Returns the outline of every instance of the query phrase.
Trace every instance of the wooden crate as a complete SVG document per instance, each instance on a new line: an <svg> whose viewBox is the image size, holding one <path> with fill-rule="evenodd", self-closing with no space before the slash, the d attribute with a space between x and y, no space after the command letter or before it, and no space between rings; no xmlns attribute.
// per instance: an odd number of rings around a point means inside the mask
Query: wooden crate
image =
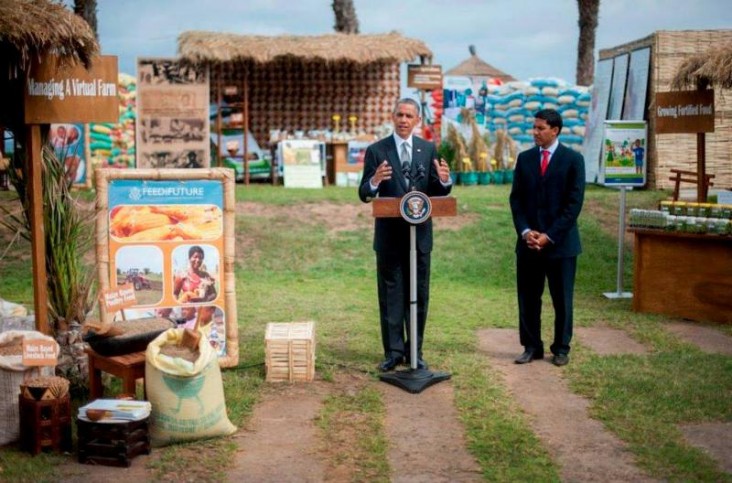
<svg viewBox="0 0 732 483"><path fill-rule="evenodd" d="M111 423L107 422L95 422L87 421L77 418L78 450L78 459L79 463L96 464L110 466L129 467L133 458L141 454L150 454L150 446L151 442L149 434L148 417L143 420Z"/></svg>
<svg viewBox="0 0 732 483"><path fill-rule="evenodd" d="M61 398L38 400L27 398L20 394L19 401L21 447L35 456L45 449L59 452L70 451L72 446L71 410L69 394L65 395Z"/></svg>
<svg viewBox="0 0 732 483"><path fill-rule="evenodd" d="M271 323L267 324L265 339L265 352L266 380L270 382L279 382L286 381L290 382L301 381L309 382L313 380L315 371L315 351L314 322L301 322L299 323Z"/></svg>

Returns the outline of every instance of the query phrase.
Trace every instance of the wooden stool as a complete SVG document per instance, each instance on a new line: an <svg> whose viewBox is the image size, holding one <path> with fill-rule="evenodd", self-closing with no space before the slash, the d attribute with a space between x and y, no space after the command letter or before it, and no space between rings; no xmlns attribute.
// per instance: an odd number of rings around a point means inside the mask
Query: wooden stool
<svg viewBox="0 0 732 483"><path fill-rule="evenodd" d="M137 379L144 379L145 373L145 352L139 352L117 356L102 356L90 348L87 348L89 372L90 400L94 400L103 396L103 387L101 377L101 372L103 371L121 378L123 382L123 392L134 395L136 394L136 383Z"/></svg>
<svg viewBox="0 0 732 483"><path fill-rule="evenodd" d="M19 399L21 447L35 456L43 449L49 448L55 451L71 451L72 443L70 398L68 394L61 398L45 400L36 400L25 397L21 394Z"/></svg>

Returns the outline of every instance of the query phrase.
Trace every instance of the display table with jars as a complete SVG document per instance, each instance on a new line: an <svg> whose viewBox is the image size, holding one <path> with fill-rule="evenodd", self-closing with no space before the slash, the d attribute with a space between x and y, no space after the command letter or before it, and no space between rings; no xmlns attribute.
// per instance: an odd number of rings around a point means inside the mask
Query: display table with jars
<svg viewBox="0 0 732 483"><path fill-rule="evenodd" d="M633 307L634 311L662 314L699 321L709 321L732 324L732 206L708 204L673 202L663 202L660 210L630 210L629 231L634 234L634 272Z"/></svg>

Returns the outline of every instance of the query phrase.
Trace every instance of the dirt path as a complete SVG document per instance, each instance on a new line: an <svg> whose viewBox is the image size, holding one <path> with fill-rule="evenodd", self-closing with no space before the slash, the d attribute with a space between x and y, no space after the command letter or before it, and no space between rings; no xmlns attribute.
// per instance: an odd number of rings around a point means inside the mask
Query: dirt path
<svg viewBox="0 0 732 483"><path fill-rule="evenodd" d="M582 344L587 346L599 355L640 354L648 354L648 351L644 345L633 339L623 330L606 327L577 327L573 330Z"/></svg>
<svg viewBox="0 0 732 483"><path fill-rule="evenodd" d="M701 325L698 323L676 322L668 322L663 325L667 330L685 341L690 343L698 347L703 351L709 353L716 353L728 355L732 355L732 338L711 327Z"/></svg>
<svg viewBox="0 0 732 483"><path fill-rule="evenodd" d="M289 384L273 386L266 390L261 402L257 404L247 426L236 435L235 440L239 447L235 460L235 466L229 470L227 481L234 482L248 481L267 482L319 482L325 480L326 463L320 459L317 429L313 421L322 408L322 400L329 391L327 383L315 382L311 384Z"/></svg>
<svg viewBox="0 0 732 483"><path fill-rule="evenodd" d="M134 458L129 468L121 467L113 467L100 465L80 464L75 457L66 464L59 466L56 473L57 481L68 483L99 483L122 482L136 482L140 483L151 480L151 472L145 468L151 456L147 455L141 455Z"/></svg>
<svg viewBox="0 0 732 483"><path fill-rule="evenodd" d="M703 450L711 457L717 461L721 469L728 473L732 474L732 423L728 422L710 422L705 423L681 425L680 429L687 441L691 444Z"/></svg>
<svg viewBox="0 0 732 483"><path fill-rule="evenodd" d="M482 481L480 467L466 449L464 433L455 408L453 388L451 382L442 382L425 390L419 394L411 394L391 385L381 383L379 387L383 395L386 407L385 429L389 446L388 456L391 469L391 481L399 483L414 482L473 482Z"/></svg>
<svg viewBox="0 0 732 483"><path fill-rule="evenodd" d="M626 449L624 443L604 428L600 422L588 417L588 400L572 393L561 375L561 369L553 366L547 359L522 365L514 364L513 360L520 351L516 331L512 329L485 329L478 332L480 350L485 352L493 364L503 375L507 388L524 411L529 415L531 426L560 467L560 474L563 481L652 481L635 466L632 455Z"/></svg>

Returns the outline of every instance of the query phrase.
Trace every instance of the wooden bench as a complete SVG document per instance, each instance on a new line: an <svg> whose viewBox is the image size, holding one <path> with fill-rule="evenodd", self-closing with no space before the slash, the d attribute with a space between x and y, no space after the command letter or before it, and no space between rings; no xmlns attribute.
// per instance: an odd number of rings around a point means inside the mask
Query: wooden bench
<svg viewBox="0 0 732 483"><path fill-rule="evenodd" d="M682 182L691 183L698 186L699 177L697 172L674 169L670 169L673 176L669 177L669 180L674 181L673 201L678 201L680 192L680 185ZM713 174L704 174L704 185L703 189L704 201L706 201L709 189L710 186L714 186L711 180L716 176Z"/></svg>
<svg viewBox="0 0 732 483"><path fill-rule="evenodd" d="M106 372L122 379L123 389L123 393L134 395L136 394L136 383L137 379L144 379L145 373L145 352L139 352L117 356L102 356L90 348L87 348L89 372L90 401L103 396L103 386L101 378L101 371Z"/></svg>

